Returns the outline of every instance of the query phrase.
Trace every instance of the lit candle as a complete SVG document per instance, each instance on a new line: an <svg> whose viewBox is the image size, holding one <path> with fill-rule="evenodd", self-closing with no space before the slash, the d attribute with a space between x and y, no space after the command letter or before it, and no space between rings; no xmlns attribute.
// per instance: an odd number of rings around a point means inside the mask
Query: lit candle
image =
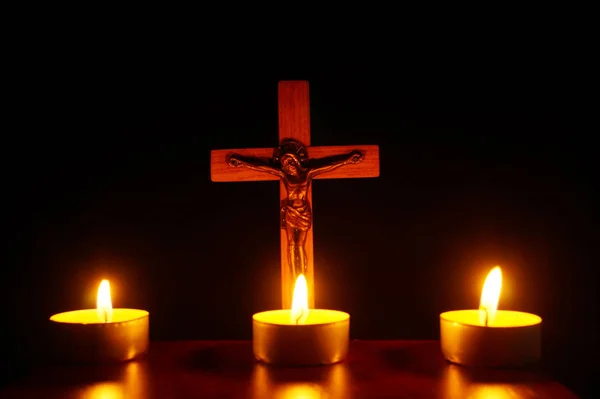
<svg viewBox="0 0 600 399"><path fill-rule="evenodd" d="M500 267L495 267L489 273L485 281L482 292L479 309L450 311L440 314L440 332L441 348L445 358L451 362L464 365L493 367L498 366L519 366L537 362L541 355L541 317L530 313L497 309L502 283L502 275Z"/></svg>
<svg viewBox="0 0 600 399"><path fill-rule="evenodd" d="M117 308L113 309L110 292L110 286L108 280L102 280L98 290L96 309L77 310L56 314L50 317L54 331L53 350L60 359L88 362L115 361L126 361L137 357L147 352L149 344L149 313L144 310Z"/></svg>
<svg viewBox="0 0 600 399"><path fill-rule="evenodd" d="M293 295L292 308L261 312L253 315L253 349L255 357L260 361L280 365L297 366L331 364L344 360L348 352L350 315L344 312L332 310L308 308L307 285L304 275L300 275L296 281Z"/></svg>

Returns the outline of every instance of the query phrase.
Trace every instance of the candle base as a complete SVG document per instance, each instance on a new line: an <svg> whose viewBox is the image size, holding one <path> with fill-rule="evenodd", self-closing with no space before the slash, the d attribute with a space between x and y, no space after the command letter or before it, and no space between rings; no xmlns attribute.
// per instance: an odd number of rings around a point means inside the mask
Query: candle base
<svg viewBox="0 0 600 399"><path fill-rule="evenodd" d="M61 313L51 317L51 355L55 360L70 363L99 363L128 361L143 356L149 349L149 315L146 311L131 309L113 309L113 316L117 321L106 323L79 323L75 320L91 317L95 314L96 310L83 310Z"/></svg>
<svg viewBox="0 0 600 399"><path fill-rule="evenodd" d="M348 354L349 342L349 327L350 317L347 313L329 310L311 309L309 313L309 318L321 319L318 323L308 323L300 325L277 323L276 319L284 320L290 316L290 310L281 310L258 313L253 316L253 350L255 358L259 361L280 366L309 366L334 364L344 360Z"/></svg>
<svg viewBox="0 0 600 399"><path fill-rule="evenodd" d="M440 318L440 335L441 349L444 356L450 362L466 366L485 367L520 367L536 363L541 359L541 317L532 314L513 311L498 311L497 318L501 323L497 326L488 326L476 325L473 321L478 320L479 314L478 310L463 310L441 313Z"/></svg>

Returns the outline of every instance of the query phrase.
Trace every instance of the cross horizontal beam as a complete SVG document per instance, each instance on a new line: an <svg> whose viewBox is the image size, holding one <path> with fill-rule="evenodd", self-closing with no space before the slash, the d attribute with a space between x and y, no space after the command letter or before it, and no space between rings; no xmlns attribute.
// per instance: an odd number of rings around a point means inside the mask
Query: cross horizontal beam
<svg viewBox="0 0 600 399"><path fill-rule="evenodd" d="M376 145L360 145L358 146L321 146L307 147L307 151L310 158L319 158L346 153L355 150L360 151L364 156L364 160L360 163L347 165L342 168L338 169L316 176L315 179L365 178L378 177L380 172L379 161L379 147ZM254 149L239 149L217 150L211 151L211 181L216 182L268 181L280 180L278 177L244 168L231 168L223 161L230 154L234 153L245 156L261 157L271 159L273 156L274 148L256 148Z"/></svg>

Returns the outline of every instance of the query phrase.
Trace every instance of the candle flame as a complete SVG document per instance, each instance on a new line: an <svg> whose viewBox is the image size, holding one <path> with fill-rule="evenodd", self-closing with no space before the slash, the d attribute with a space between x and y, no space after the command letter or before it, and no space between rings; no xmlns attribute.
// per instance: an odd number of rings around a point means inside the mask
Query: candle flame
<svg viewBox="0 0 600 399"><path fill-rule="evenodd" d="M106 323L112 321L112 306L110 290L110 286L108 280L102 280L99 286L97 297L97 313L99 321Z"/></svg>
<svg viewBox="0 0 600 399"><path fill-rule="evenodd" d="M291 314L292 323L297 324L304 324L308 315L308 295L307 282L305 276L301 273L296 280L292 301Z"/></svg>
<svg viewBox="0 0 600 399"><path fill-rule="evenodd" d="M500 267L496 265L488 274L484 283L480 303L480 320L482 324L486 326L491 324L494 322L496 315L502 283L502 273Z"/></svg>

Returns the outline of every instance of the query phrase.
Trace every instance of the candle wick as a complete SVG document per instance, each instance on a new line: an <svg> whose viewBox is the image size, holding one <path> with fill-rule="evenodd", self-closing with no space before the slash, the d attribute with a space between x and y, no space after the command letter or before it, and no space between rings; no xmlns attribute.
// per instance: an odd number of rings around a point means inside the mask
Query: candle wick
<svg viewBox="0 0 600 399"><path fill-rule="evenodd" d="M488 311L486 307L482 307L482 309L484 312L485 317L484 319L484 323L485 327L488 327L488 323L489 319Z"/></svg>
<svg viewBox="0 0 600 399"><path fill-rule="evenodd" d="M298 325L300 320L304 314L304 310L302 309L299 315L296 319L296 325Z"/></svg>
<svg viewBox="0 0 600 399"><path fill-rule="evenodd" d="M104 309L105 323L105 324L108 323L108 313L106 309Z"/></svg>

